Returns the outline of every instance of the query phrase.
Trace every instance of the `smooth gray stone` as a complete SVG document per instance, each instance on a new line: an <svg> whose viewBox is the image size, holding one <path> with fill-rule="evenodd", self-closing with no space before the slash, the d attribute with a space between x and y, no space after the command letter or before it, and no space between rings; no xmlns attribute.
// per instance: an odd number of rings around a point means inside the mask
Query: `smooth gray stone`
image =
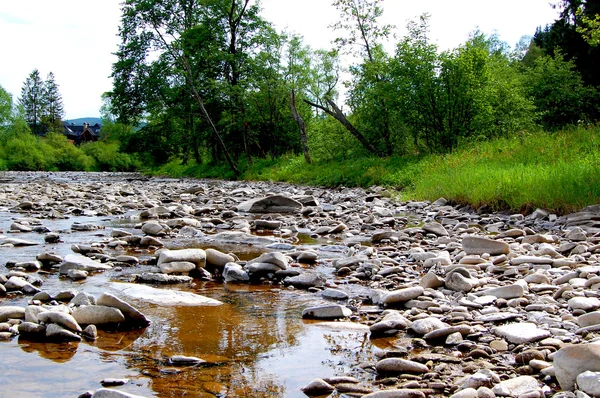
<svg viewBox="0 0 600 398"><path fill-rule="evenodd" d="M81 332L82 330L80 326L73 316L69 314L62 312L48 311L37 313L37 317L39 321L47 324L50 323L54 323L71 330L77 332Z"/></svg>
<svg viewBox="0 0 600 398"><path fill-rule="evenodd" d="M0 306L0 322L4 322L10 319L24 319L25 315L25 308L17 306Z"/></svg>
<svg viewBox="0 0 600 398"><path fill-rule="evenodd" d="M195 264L197 268L204 268L206 264L206 252L201 249L192 249L170 250L165 249L160 252L157 265L160 267L163 263L178 262L190 262Z"/></svg>
<svg viewBox="0 0 600 398"><path fill-rule="evenodd" d="M284 284L302 288L306 288L323 286L326 280L321 276L317 274L311 273L304 273L296 276L287 277L283 280Z"/></svg>
<svg viewBox="0 0 600 398"><path fill-rule="evenodd" d="M24 335L45 335L46 329L46 327L42 325L36 323L30 322L22 322L18 327L19 334Z"/></svg>
<svg viewBox="0 0 600 398"><path fill-rule="evenodd" d="M68 341L81 341L81 337L78 335L68 330L63 328L57 324L51 323L46 326L46 337L52 339Z"/></svg>
<svg viewBox="0 0 600 398"><path fill-rule="evenodd" d="M112 266L105 264L100 263L89 258L81 255L75 254L69 254L64 257L64 261L60 264L59 273L64 275L68 274L68 270L71 269L81 270L89 272L94 272L108 270L112 269Z"/></svg>
<svg viewBox="0 0 600 398"><path fill-rule="evenodd" d="M403 303L416 298L422 295L424 291L423 287L419 286L414 286L416 287L411 287L392 291L386 294L383 299L383 303L386 305L393 305Z"/></svg>
<svg viewBox="0 0 600 398"><path fill-rule="evenodd" d="M468 254L483 254L487 253L491 255L510 254L510 247L506 242L498 241L478 236L469 235L463 238L462 243L463 250Z"/></svg>
<svg viewBox="0 0 600 398"><path fill-rule="evenodd" d="M147 397L132 394L112 389L101 388L101 389L96 390L92 396L92 398L145 398Z"/></svg>
<svg viewBox="0 0 600 398"><path fill-rule="evenodd" d="M376 365L376 369L379 374L390 374L413 373L429 373L429 368L425 365L414 361L398 358L387 358L379 361Z"/></svg>
<svg viewBox="0 0 600 398"><path fill-rule="evenodd" d="M345 318L351 316L352 312L349 308L339 305L328 305L326 306L321 306L315 307L305 308L302 313L302 318L327 319L334 319Z"/></svg>
<svg viewBox="0 0 600 398"><path fill-rule="evenodd" d="M228 263L224 266L222 275L225 283L244 283L249 282L250 278L248 274L241 265L233 262Z"/></svg>
<svg viewBox="0 0 600 398"><path fill-rule="evenodd" d="M553 358L553 366L556 377L562 389L568 391L574 391L575 387L575 382L578 375L586 371L600 372L600 344L577 344L564 347L557 351Z"/></svg>
<svg viewBox="0 0 600 398"><path fill-rule="evenodd" d="M88 325L90 324L99 325L117 323L125 322L125 318L122 312L116 308L98 305L93 305L91 306L83 306L74 308L73 312L73 316L79 324Z"/></svg>
<svg viewBox="0 0 600 398"><path fill-rule="evenodd" d="M116 308L120 310L125 317L127 322L131 322L137 324L149 325L150 323L146 316L134 307L117 297L109 293L104 293L100 295L97 301L97 305L99 305Z"/></svg>
<svg viewBox="0 0 600 398"><path fill-rule="evenodd" d="M510 299L522 297L524 294L524 290L522 286L517 284L509 285L495 288L487 289L482 292L485 295L494 296L499 298Z"/></svg>
<svg viewBox="0 0 600 398"><path fill-rule="evenodd" d="M280 213L284 214L289 213L296 213L301 211L303 207L301 203L293 199L280 195L272 195L264 198L252 199L244 202L237 206L237 210L241 212L252 213Z"/></svg>

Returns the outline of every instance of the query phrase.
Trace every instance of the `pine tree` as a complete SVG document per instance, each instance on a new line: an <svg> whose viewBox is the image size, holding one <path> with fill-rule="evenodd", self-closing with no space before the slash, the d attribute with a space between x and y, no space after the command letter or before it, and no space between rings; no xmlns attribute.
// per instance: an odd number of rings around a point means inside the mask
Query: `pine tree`
<svg viewBox="0 0 600 398"><path fill-rule="evenodd" d="M43 94L42 121L46 131L60 129L61 121L64 116L64 109L61 95L59 91L58 86L55 80L54 74L50 71L44 84Z"/></svg>
<svg viewBox="0 0 600 398"><path fill-rule="evenodd" d="M37 69L34 69L26 79L22 88L21 95L19 102L23 108L25 113L25 119L34 133L41 133L41 118L43 113L44 101L44 84Z"/></svg>

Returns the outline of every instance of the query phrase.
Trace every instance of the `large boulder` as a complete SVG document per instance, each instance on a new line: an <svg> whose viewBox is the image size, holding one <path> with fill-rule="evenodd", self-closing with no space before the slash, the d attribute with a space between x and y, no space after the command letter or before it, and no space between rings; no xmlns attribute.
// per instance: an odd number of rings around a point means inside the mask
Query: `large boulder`
<svg viewBox="0 0 600 398"><path fill-rule="evenodd" d="M600 371L600 344L579 344L564 347L557 351L553 358L555 375L560 385L563 390L572 391L575 389L575 382L578 375L586 371Z"/></svg>
<svg viewBox="0 0 600 398"><path fill-rule="evenodd" d="M285 196L279 195L272 195L267 197L263 198L249 200L238 205L237 210L241 212L254 213L297 213L302 210L303 206L300 202Z"/></svg>

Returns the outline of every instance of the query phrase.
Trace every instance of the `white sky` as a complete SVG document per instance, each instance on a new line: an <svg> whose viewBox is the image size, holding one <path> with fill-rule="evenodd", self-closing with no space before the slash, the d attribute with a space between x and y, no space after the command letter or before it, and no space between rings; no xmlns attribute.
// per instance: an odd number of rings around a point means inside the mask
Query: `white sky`
<svg viewBox="0 0 600 398"><path fill-rule="evenodd" d="M0 65L0 85L12 95L15 103L20 95L23 83L31 71L37 67L44 79L49 72L53 72L63 99L67 119L99 116L101 93L112 90L111 67L116 58L112 53L117 50L121 0L2 0L0 6L0 32L3 59ZM553 22L558 14L550 5L558 0L385 0L384 22L396 25L400 36L404 35L406 22L426 12L430 13L431 37L442 49L454 48L465 42L470 32L477 28L487 34L497 32L502 40L513 47L523 35L533 35L537 27ZM328 28L339 16L331 4L333 0L262 0L263 16L278 28L304 35L306 43L315 48L329 48L335 35Z"/></svg>

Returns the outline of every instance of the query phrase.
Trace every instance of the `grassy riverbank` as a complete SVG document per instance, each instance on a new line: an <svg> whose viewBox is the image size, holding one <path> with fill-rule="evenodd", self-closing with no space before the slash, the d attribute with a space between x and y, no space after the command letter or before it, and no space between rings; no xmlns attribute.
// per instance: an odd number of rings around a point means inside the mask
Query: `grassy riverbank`
<svg viewBox="0 0 600 398"><path fill-rule="evenodd" d="M274 160L256 160L252 166L245 168L242 178L250 180L282 181L301 184L325 186L363 186L381 185L399 191L403 199L433 200L443 197L476 207L487 205L494 210L508 210L527 212L539 207L562 214L578 210L585 206L600 203L600 127L588 128L576 128L552 134L548 133L524 134L518 136L470 144L449 154L443 155L426 155L402 158L354 158L316 162L311 165L306 165L302 156L289 156ZM214 166L190 164L182 165L176 160L156 170L151 173L181 177L186 176L224 178L232 176L225 165Z"/></svg>

